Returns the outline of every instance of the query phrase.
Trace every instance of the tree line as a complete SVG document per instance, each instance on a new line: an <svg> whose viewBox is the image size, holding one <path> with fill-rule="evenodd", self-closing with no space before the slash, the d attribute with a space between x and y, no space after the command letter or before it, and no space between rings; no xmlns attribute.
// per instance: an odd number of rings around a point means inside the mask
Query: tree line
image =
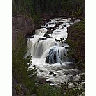
<svg viewBox="0 0 96 96"><path fill-rule="evenodd" d="M30 14L33 18L34 15L38 15L40 16L44 13L51 13L55 14L55 15L60 13L60 12L64 13L64 12L70 15L71 16L75 15L76 16L81 17L79 16L84 16L85 10L85 0L13 0L12 4L13 4L12 8L13 6L12 11L15 12Z"/></svg>

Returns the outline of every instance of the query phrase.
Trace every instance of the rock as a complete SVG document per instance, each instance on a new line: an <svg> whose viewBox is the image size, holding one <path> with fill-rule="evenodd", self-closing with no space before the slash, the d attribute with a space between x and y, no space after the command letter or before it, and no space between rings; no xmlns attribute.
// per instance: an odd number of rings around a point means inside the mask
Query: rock
<svg viewBox="0 0 96 96"><path fill-rule="evenodd" d="M74 86L74 84L73 83L69 83L68 88L73 88Z"/></svg>
<svg viewBox="0 0 96 96"><path fill-rule="evenodd" d="M80 77L77 73L76 77L75 75L73 79L75 81L79 81ZM81 81L80 80L80 82L81 82Z"/></svg>
<svg viewBox="0 0 96 96"><path fill-rule="evenodd" d="M69 76L69 81L73 81L73 76Z"/></svg>
<svg viewBox="0 0 96 96"><path fill-rule="evenodd" d="M66 27L66 25L63 25L63 27Z"/></svg>
<svg viewBox="0 0 96 96"><path fill-rule="evenodd" d="M63 39L65 38L60 38L61 41L65 40Z"/></svg>
<svg viewBox="0 0 96 96"><path fill-rule="evenodd" d="M60 42L62 40L58 40L55 38L55 39L56 42Z"/></svg>
<svg viewBox="0 0 96 96"><path fill-rule="evenodd" d="M49 56L47 56L46 59L46 63L49 63Z"/></svg>
<svg viewBox="0 0 96 96"><path fill-rule="evenodd" d="M39 84L45 84L46 83L46 79L44 78L40 78L38 77L37 79Z"/></svg>
<svg viewBox="0 0 96 96"><path fill-rule="evenodd" d="M66 63L66 68L75 69L75 64L73 63ZM69 59L68 61L73 61ZM73 71L72 74L74 74ZM66 55L66 54L65 53L65 55ZM75 73L76 73L76 72L75 71Z"/></svg>
<svg viewBox="0 0 96 96"><path fill-rule="evenodd" d="M46 38L39 38L39 40L46 40Z"/></svg>
<svg viewBox="0 0 96 96"><path fill-rule="evenodd" d="M53 83L50 81L46 81L46 83Z"/></svg>
<svg viewBox="0 0 96 96"><path fill-rule="evenodd" d="M28 37L30 38L34 38L34 35L30 36Z"/></svg>
<svg viewBox="0 0 96 96"><path fill-rule="evenodd" d="M19 96L17 95L21 96L26 96L27 93L29 93L29 91L25 85L23 84L17 83L16 79L12 77L12 96ZM18 87L21 91L20 92L20 95L18 93Z"/></svg>
<svg viewBox="0 0 96 96"><path fill-rule="evenodd" d="M59 27L59 22L58 24L57 22L55 27Z"/></svg>
<svg viewBox="0 0 96 96"><path fill-rule="evenodd" d="M56 74L53 74L53 76L56 76Z"/></svg>
<svg viewBox="0 0 96 96"><path fill-rule="evenodd" d="M53 32L53 30L48 30L47 32L48 34L52 34Z"/></svg>
<svg viewBox="0 0 96 96"><path fill-rule="evenodd" d="M45 33L43 37L49 38L51 37L47 34L49 33Z"/></svg>
<svg viewBox="0 0 96 96"><path fill-rule="evenodd" d="M69 71L65 71L65 73L63 74L68 75L69 73Z"/></svg>
<svg viewBox="0 0 96 96"><path fill-rule="evenodd" d="M43 70L38 70L41 72L43 72Z"/></svg>
<svg viewBox="0 0 96 96"><path fill-rule="evenodd" d="M50 75L54 74L51 70L49 74Z"/></svg>

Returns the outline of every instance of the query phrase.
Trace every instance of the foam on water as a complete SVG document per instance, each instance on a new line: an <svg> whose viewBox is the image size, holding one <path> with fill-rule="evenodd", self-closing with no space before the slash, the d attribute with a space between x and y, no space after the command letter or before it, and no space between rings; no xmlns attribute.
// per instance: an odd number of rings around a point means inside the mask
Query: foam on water
<svg viewBox="0 0 96 96"><path fill-rule="evenodd" d="M62 65L59 63L51 64L45 63L45 59L47 58L33 58L32 61L33 62L31 66L29 67L31 68L35 65L37 69L37 76L42 78L46 78L46 81L49 81L54 83L55 84L63 83L64 81L68 81L69 79L73 74L72 72L74 71L76 75L78 72L78 70L76 69L66 69L66 64L64 63L62 63ZM77 79L77 80L80 78L76 78L73 80ZM51 71L52 74L50 74Z"/></svg>

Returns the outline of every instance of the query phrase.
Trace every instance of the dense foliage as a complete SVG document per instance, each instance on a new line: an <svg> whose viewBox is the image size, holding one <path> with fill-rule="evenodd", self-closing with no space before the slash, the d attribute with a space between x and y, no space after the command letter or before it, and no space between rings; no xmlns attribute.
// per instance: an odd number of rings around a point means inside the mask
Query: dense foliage
<svg viewBox="0 0 96 96"><path fill-rule="evenodd" d="M68 29L69 34L68 35L67 41L70 46L69 56L75 59L75 63L81 71L82 68L84 71L85 65L85 19L84 19L82 20L78 23L77 23L70 27Z"/></svg>
<svg viewBox="0 0 96 96"><path fill-rule="evenodd" d="M73 16L78 17L79 17L83 16L84 18L85 10L85 1L83 0L13 0L13 6L12 11L13 9L13 14L15 13L30 14L30 16L34 17L38 16L37 17L42 15L43 13L54 14L55 17L55 15L57 16L62 15L67 16L69 15L75 17Z"/></svg>

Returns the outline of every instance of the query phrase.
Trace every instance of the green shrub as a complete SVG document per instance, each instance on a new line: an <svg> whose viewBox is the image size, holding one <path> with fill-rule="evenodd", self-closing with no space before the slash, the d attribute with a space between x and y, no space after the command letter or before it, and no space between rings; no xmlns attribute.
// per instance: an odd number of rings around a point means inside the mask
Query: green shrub
<svg viewBox="0 0 96 96"><path fill-rule="evenodd" d="M37 96L62 96L61 93L60 89L49 85L50 84L44 84L39 86L38 87L37 92Z"/></svg>

